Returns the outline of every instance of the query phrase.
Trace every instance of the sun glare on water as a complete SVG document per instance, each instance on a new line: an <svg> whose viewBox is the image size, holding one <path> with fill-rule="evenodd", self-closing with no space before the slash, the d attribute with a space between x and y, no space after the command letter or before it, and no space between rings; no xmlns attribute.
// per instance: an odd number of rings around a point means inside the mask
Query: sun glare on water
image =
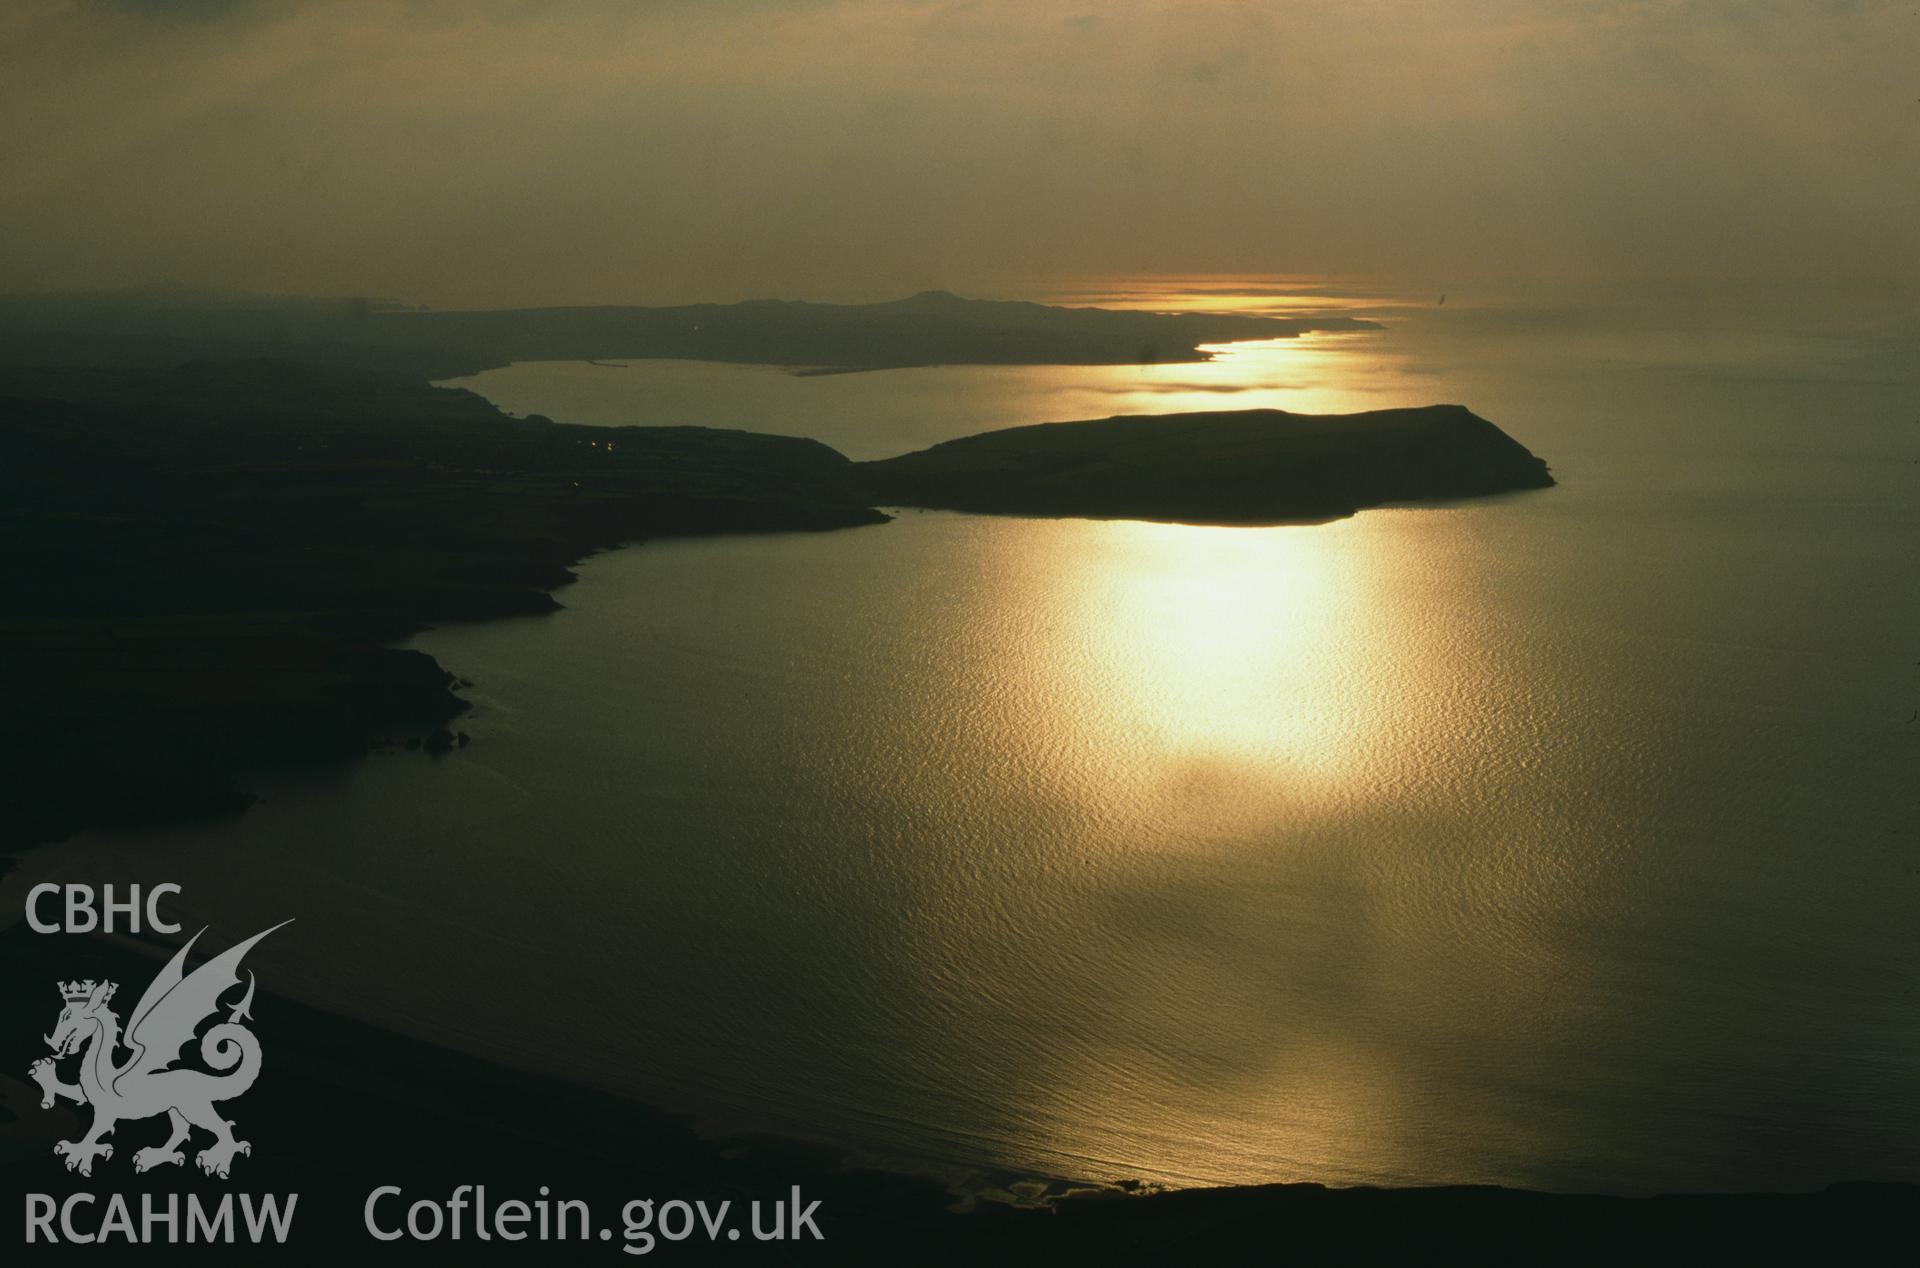
<svg viewBox="0 0 1920 1268"><path fill-rule="evenodd" d="M1092 282L1045 294L1044 302L1125 310L1303 320L1346 316L1376 323L1380 329L1310 330L1296 336L1203 344L1198 349L1206 360L1110 367L1065 367L1058 371L1064 384L1093 376L1107 395L1105 413L1169 413L1270 408L1309 413L1342 413L1420 403L1408 355L1390 336L1410 306L1401 299L1320 279L1276 277L1123 279Z"/></svg>

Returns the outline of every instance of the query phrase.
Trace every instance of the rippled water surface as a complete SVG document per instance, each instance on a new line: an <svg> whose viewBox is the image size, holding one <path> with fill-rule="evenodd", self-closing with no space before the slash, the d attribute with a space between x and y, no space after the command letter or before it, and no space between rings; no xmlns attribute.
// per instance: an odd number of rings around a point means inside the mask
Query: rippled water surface
<svg viewBox="0 0 1920 1268"><path fill-rule="evenodd" d="M1843 1178L1920 1178L1920 724L1920 426L1908 327L1852 310L1825 319L1461 307L1383 311L1389 330L1228 350L1210 365L1139 368L951 368L805 378L770 369L662 363L514 366L468 383L510 409L587 422L706 422L817 436L863 458L987 427L1046 419L1257 404L1328 410L1460 400L1549 460L1560 488L1462 506L1377 510L1326 526L1250 529L915 514L859 531L643 545L590 560L556 616L433 631L416 642L475 685L474 746L441 759L385 756L340 776L268 781L269 801L237 823L130 837L99 834L32 857L9 889L48 873L178 880L196 912L243 929L297 914L301 936L262 946L262 969L298 993L435 1038L700 1112L718 1125L782 1129L921 1167L1167 1181L1496 1182L1563 1188L1807 1187Z"/></svg>

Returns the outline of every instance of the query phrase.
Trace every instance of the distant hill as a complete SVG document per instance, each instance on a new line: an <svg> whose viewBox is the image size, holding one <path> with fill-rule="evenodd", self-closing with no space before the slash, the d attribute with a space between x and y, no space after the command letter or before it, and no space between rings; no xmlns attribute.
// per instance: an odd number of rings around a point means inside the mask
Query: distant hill
<svg viewBox="0 0 1920 1268"><path fill-rule="evenodd" d="M1547 465L1491 423L1455 404L1342 415L1307 415L1268 410L1141 416L1018 427L962 438L899 457L855 465L860 488L874 504L1050 516L1147 519L1199 523L1266 523L1331 518L1389 502L1447 500L1553 485Z"/></svg>
<svg viewBox="0 0 1920 1268"><path fill-rule="evenodd" d="M934 290L892 302L849 305L770 300L663 307L570 307L461 312L406 309L388 300L292 299L163 288L151 291L0 297L0 364L168 366L195 359L291 358L313 363L405 372L442 379L525 360L670 358L844 370L951 364L1128 364L1205 360L1202 344L1294 337L1312 331L1351 331L1375 328L1374 323L1335 315L1283 318L1057 307L1026 302L973 300Z"/></svg>

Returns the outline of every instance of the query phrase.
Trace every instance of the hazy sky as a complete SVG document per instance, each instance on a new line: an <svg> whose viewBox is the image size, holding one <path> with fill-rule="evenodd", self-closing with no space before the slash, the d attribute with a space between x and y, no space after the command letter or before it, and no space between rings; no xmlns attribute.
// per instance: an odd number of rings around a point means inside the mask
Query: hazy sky
<svg viewBox="0 0 1920 1268"><path fill-rule="evenodd" d="M175 281L314 293L374 293L445 305L897 294L928 287L1003 293L1022 279L1108 272L1359 272L1443 286L1474 278L1920 278L1920 0L1197 0L976 0L529 0L8 0L0 10L0 289Z"/></svg>

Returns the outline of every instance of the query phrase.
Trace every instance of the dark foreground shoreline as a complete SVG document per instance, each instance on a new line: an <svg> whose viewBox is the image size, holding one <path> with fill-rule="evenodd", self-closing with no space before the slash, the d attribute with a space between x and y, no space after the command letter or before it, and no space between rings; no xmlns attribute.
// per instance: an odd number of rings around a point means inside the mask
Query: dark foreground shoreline
<svg viewBox="0 0 1920 1268"><path fill-rule="evenodd" d="M263 985L253 1013L267 1061L258 1085L225 1108L254 1148L225 1183L184 1167L134 1175L127 1159L160 1130L155 1120L127 1121L116 1134L117 1152L86 1179L65 1171L50 1146L79 1132L87 1118L68 1103L43 1111L25 1073L59 1009L57 979L111 977L133 996L162 962L125 939L33 934L22 925L0 933L6 1034L0 1042L0 1172L6 1191L0 1241L22 1245L26 1194L125 1194L137 1211L141 1192L197 1194L210 1205L224 1194L300 1194L288 1246L32 1246L28 1263L65 1254L97 1262L339 1262L348 1256L382 1262L622 1263L620 1232L610 1241L380 1243L364 1231L363 1204L376 1186L399 1185L403 1204L424 1198L444 1203L460 1184L486 1185L491 1204L549 1194L588 1202L596 1225L620 1229L622 1207L636 1199L772 1203L798 1185L826 1240L708 1244L703 1236L653 1247L670 1262L710 1261L923 1264L1102 1262L1430 1262L1445 1260L1614 1263L1625 1257L1869 1261L1909 1243L1920 1185L1842 1184L1816 1194L1679 1196L1636 1199L1481 1188L1331 1189L1309 1184L1059 1197L1040 1210L985 1204L966 1212L935 1182L840 1166L824 1152L767 1140L704 1140L681 1119L551 1079L521 1073L276 997Z"/></svg>

